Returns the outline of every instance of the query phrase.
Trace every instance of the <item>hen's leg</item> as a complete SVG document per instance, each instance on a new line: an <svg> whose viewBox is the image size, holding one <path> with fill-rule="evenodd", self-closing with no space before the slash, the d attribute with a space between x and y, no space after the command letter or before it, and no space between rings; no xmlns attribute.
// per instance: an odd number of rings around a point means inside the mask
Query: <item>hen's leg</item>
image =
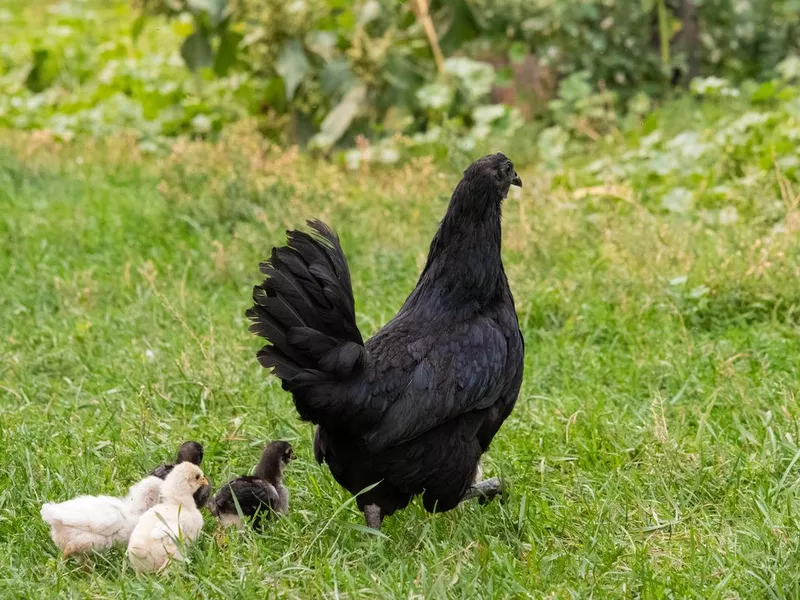
<svg viewBox="0 0 800 600"><path fill-rule="evenodd" d="M373 529L379 530L381 526L382 521L380 507L374 503L369 505L365 506L363 510L367 526Z"/></svg>
<svg viewBox="0 0 800 600"><path fill-rule="evenodd" d="M483 473L480 461L476 468L475 474L473 480L473 484L480 482L482 480L483 474Z"/></svg>
<svg viewBox="0 0 800 600"><path fill-rule="evenodd" d="M483 504L487 503L495 497L503 494L503 489L502 482L497 478L492 478L474 484L468 489L461 501L477 498Z"/></svg>

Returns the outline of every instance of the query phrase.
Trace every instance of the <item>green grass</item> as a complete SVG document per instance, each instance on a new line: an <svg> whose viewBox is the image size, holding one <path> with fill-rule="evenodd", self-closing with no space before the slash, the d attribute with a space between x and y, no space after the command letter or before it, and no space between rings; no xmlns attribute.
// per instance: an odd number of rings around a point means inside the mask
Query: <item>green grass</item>
<svg viewBox="0 0 800 600"><path fill-rule="evenodd" d="M0 596L10 598L75 597L499 598L510 597L797 597L800 593L798 474L800 470L798 233L787 212L785 234L755 217L712 228L694 213L670 215L640 203L575 192L566 176L552 180L534 166L520 170L526 187L505 205L504 255L527 345L525 378L519 402L483 462L486 476L500 475L511 485L507 500L482 507L472 503L442 515L427 515L418 502L386 522L380 537L366 533L353 503L311 455L312 428L296 419L290 399L253 358L260 342L248 334L244 314L262 257L306 218L322 217L340 233L353 275L359 325L369 335L390 318L410 291L459 171L420 160L396 171L355 174L261 145L255 136L235 135L217 145L179 143L169 157L143 158L126 143L75 142L65 148L42 136L5 135L0 157L0 559ZM290 466L291 514L261 534L218 532L210 518L187 566L176 566L160 578L135 576L120 550L97 558L86 567L61 558L38 514L41 503L87 493L119 493L190 438L206 445L205 470L215 484L253 467L266 440L290 439L300 458ZM769 193L747 201L773 202Z"/></svg>

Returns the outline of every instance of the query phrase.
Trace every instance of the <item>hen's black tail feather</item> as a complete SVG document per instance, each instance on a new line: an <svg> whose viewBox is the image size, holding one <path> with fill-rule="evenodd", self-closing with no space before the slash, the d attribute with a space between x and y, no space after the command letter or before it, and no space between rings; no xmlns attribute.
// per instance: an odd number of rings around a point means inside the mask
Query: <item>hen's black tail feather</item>
<svg viewBox="0 0 800 600"><path fill-rule="evenodd" d="M353 293L348 266L338 238L328 226L319 221L308 221L314 235L299 231L287 231L288 246L273 249L270 259L260 264L260 270L267 276L263 283L254 287L253 295L254 305L246 313L252 322L250 331L270 341L257 354L259 362L282 380L283 388L293 393L297 409L303 419L319 422L335 416L343 407L335 405L331 385L340 382L357 372L363 365L366 353L361 335L356 325Z"/></svg>

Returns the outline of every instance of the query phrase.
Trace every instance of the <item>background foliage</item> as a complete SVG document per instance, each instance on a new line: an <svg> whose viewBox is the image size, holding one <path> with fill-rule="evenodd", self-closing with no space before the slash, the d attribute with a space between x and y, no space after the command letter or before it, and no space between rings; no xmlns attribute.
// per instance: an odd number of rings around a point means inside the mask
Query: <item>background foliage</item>
<svg viewBox="0 0 800 600"><path fill-rule="evenodd" d="M435 0L350 2L346 0L135 0L131 6L117 2L66 1L0 12L0 125L33 129L46 128L68 137L76 132L105 133L129 126L147 140L182 134L216 135L223 127L246 116L256 117L259 130L274 139L323 149L356 146L360 135L374 143L400 135L425 143L456 135L467 149L490 135L512 134L526 122L561 125L570 133L595 139L609 133L626 114L639 115L699 77L722 77L735 88L751 80L768 81L777 78L787 59L796 63L800 28L800 0L624 0L500 0ZM387 162L397 160L397 143L369 157ZM44 25L36 31L21 26L38 20Z"/></svg>

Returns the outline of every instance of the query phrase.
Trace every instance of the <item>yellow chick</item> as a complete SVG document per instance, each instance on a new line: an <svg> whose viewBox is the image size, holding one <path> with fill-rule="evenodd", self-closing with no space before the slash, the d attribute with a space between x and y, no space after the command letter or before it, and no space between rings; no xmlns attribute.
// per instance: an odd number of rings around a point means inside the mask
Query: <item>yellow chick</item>
<svg viewBox="0 0 800 600"><path fill-rule="evenodd" d="M107 496L82 496L60 503L45 503L41 509L41 517L51 526L51 536L54 542L63 552L65 557L87 553L91 551L100 552L107 550L115 544L126 544L140 516L157 503L160 489L164 483L158 478L150 476L130 488L128 496L124 498L118 498Z"/></svg>
<svg viewBox="0 0 800 600"><path fill-rule="evenodd" d="M130 537L127 554L135 570L139 572L156 572L161 570L172 560L183 560L183 553L188 545L197 539L203 526L203 518L196 506L193 495L201 487L207 485L208 481L199 467L189 462L177 464L162 483L160 503L150 509L141 516Z"/></svg>

